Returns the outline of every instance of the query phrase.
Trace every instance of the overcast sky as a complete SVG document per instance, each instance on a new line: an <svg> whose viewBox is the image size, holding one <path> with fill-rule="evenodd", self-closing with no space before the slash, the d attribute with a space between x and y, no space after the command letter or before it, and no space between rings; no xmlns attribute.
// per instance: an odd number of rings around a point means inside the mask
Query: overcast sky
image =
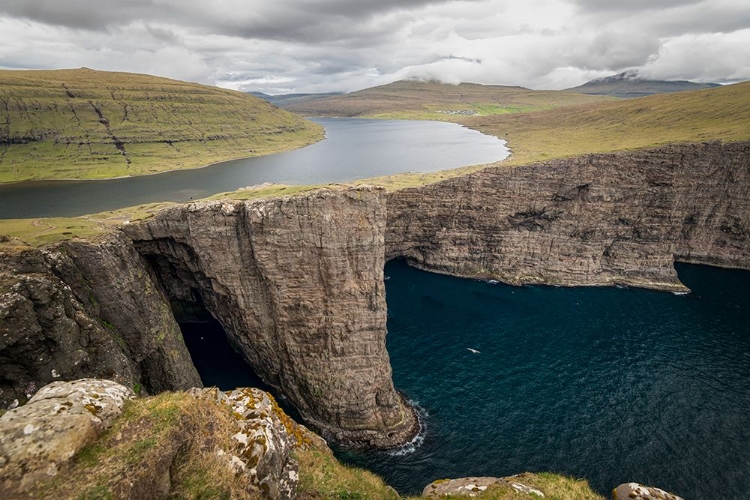
<svg viewBox="0 0 750 500"><path fill-rule="evenodd" d="M537 89L560 89L633 68L646 77L726 83L750 79L750 0L265 0L0 0L0 67L41 69L87 67L95 69L140 72L243 90L258 90L270 93L350 91L411 77L521 86Z"/></svg>

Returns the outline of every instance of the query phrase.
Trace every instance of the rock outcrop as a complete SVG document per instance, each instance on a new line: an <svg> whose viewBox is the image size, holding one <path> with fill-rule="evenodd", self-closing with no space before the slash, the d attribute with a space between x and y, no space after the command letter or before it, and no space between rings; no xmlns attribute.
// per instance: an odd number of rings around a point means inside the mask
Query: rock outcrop
<svg viewBox="0 0 750 500"><path fill-rule="evenodd" d="M5 498L117 498L139 500L143 498L261 498L269 500L289 500L295 497L300 469L292 452L304 449L317 449L330 453L324 441L289 418L269 395L257 389L244 388L225 393L214 389L194 389L187 393L169 394L135 402L120 419L125 402L134 399L134 393L124 386L105 380L84 379L71 382L56 382L42 388L25 406L9 411L0 418L0 497Z"/></svg>
<svg viewBox="0 0 750 500"><path fill-rule="evenodd" d="M385 197L382 190L365 188L349 190L323 190L300 196L242 202L199 202L167 209L152 219L124 228L137 250L149 260L176 311L204 307L222 324L231 343L237 347L259 376L287 397L307 421L328 438L354 445L395 446L415 435L419 428L414 413L394 389L385 341L386 310L383 274L384 259Z"/></svg>
<svg viewBox="0 0 750 500"><path fill-rule="evenodd" d="M41 481L56 476L60 467L65 466L79 450L97 439L121 413L125 402L135 396L131 389L107 380L83 379L72 382L55 382L44 387L25 405L5 413L0 419L0 497L13 498L35 486Z"/></svg>
<svg viewBox="0 0 750 500"><path fill-rule="evenodd" d="M516 493L528 495L530 499L546 497L544 493L538 489L526 485L521 482L518 475L504 478L488 477L471 477L452 479L437 480L427 485L422 492L422 496L429 497L460 496L475 497L485 492L491 487L499 489L511 490Z"/></svg>
<svg viewBox="0 0 750 500"><path fill-rule="evenodd" d="M427 186L397 191L388 198L387 259L404 256L410 264L430 271L471 278L494 279L513 284L608 285L617 284L671 290L683 290L673 266L675 260L729 267L750 268L750 143L714 143L675 145L651 150L591 155L511 168L499 166Z"/></svg>
<svg viewBox="0 0 750 500"><path fill-rule="evenodd" d="M151 393L201 386L200 378L193 365L177 324L161 290L151 276L147 264L124 235L116 232L99 242L68 241L52 248L0 252L0 407L6 408L17 400L22 403L32 396L39 387L56 380L72 380L85 377L107 378L131 387L141 387Z"/></svg>
<svg viewBox="0 0 750 500"><path fill-rule="evenodd" d="M613 500L683 500L683 498L655 487L643 486L637 483L625 483L614 489L612 493Z"/></svg>

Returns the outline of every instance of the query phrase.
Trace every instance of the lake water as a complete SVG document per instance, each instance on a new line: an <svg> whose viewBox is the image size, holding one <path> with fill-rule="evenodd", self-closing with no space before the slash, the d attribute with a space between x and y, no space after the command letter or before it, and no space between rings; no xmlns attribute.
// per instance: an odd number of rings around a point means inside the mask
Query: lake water
<svg viewBox="0 0 750 500"><path fill-rule="evenodd" d="M552 471L588 479L593 488L609 499L611 489L621 483L635 481L664 488L689 499L750 499L750 272L677 264L680 279L694 291L686 296L636 289L600 288L513 287L422 272L395 260L387 264L388 344L396 387L419 405L427 429L415 446L389 452L357 452L335 449L339 459L374 471L402 493L417 493L432 480L449 477L510 475L525 471ZM205 383L228 389L255 382L251 371L221 338L221 326L205 324L186 333L186 340Z"/></svg>
<svg viewBox="0 0 750 500"><path fill-rule="evenodd" d="M308 147L280 154L225 162L200 169L177 171L154 175L99 181L43 181L0 185L0 219L64 216L75 216L159 201L183 202L266 182L290 184L312 184L342 182L407 172L425 173L471 165L491 163L505 158L510 154L503 141L456 124L441 122L350 119L332 119L314 119L326 128L326 139Z"/></svg>

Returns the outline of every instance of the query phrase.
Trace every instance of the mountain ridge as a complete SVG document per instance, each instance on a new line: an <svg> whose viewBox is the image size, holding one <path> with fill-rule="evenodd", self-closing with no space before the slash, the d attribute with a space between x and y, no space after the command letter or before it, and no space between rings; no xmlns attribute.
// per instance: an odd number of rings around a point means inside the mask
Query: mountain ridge
<svg viewBox="0 0 750 500"><path fill-rule="evenodd" d="M631 70L592 80L581 85L566 89L566 91L578 92L591 95L605 95L622 98L636 98L650 95L721 87L719 83L700 83L684 80L655 80L642 77L636 70Z"/></svg>

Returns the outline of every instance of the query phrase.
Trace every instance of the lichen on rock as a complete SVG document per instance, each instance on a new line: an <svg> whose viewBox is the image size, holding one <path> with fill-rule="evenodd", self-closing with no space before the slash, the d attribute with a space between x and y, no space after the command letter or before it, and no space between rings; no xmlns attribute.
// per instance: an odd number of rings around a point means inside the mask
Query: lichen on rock
<svg viewBox="0 0 750 500"><path fill-rule="evenodd" d="M125 402L135 397L131 390L119 384L107 380L83 379L71 382L54 382L42 388L25 405L6 412L0 419L0 492L18 489L22 491L43 478L55 476L61 466L67 463L81 448L97 439L121 413Z"/></svg>

